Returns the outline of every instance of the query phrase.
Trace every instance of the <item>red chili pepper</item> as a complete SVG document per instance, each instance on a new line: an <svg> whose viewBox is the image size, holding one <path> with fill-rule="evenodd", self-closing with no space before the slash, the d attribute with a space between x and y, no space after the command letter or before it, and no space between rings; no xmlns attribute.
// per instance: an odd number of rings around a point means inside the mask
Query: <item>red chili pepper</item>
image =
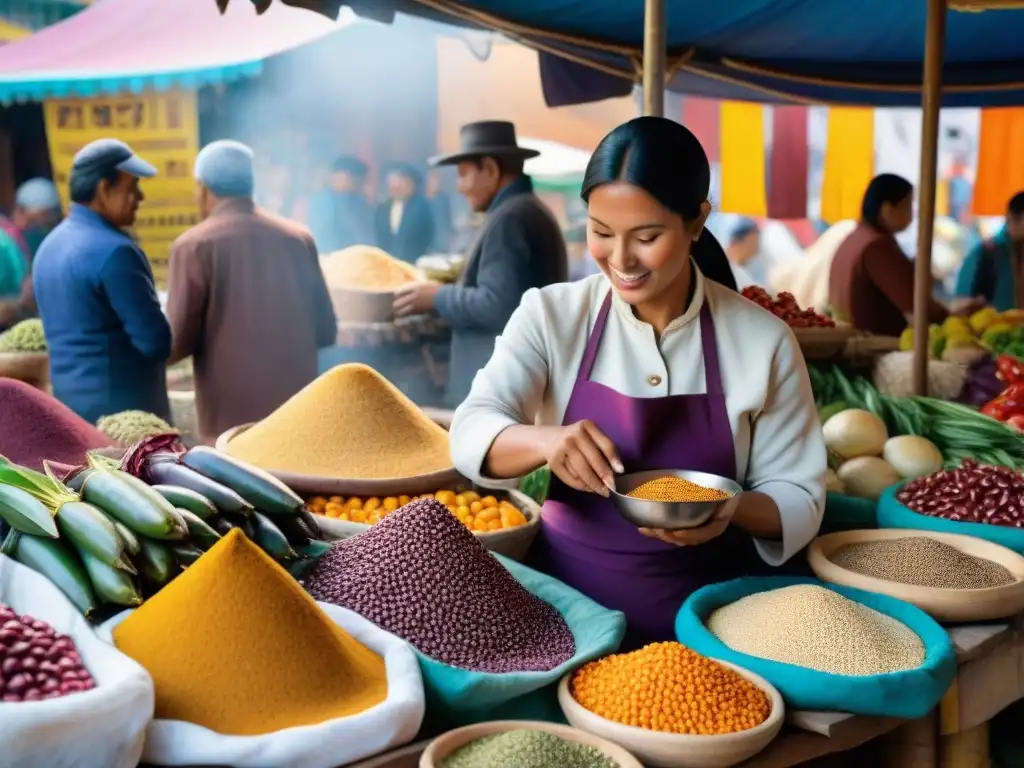
<svg viewBox="0 0 1024 768"><path fill-rule="evenodd" d="M981 409L981 413L998 421L1003 422L1007 415L1001 397L997 397L985 405Z"/></svg>
<svg viewBox="0 0 1024 768"><path fill-rule="evenodd" d="M1024 384L1024 365L1017 358L1010 355L1001 355L996 359L997 367L997 377L1009 385Z"/></svg>
<svg viewBox="0 0 1024 768"><path fill-rule="evenodd" d="M1005 423L1015 428L1020 432L1024 433L1024 413L1019 413L1009 417Z"/></svg>

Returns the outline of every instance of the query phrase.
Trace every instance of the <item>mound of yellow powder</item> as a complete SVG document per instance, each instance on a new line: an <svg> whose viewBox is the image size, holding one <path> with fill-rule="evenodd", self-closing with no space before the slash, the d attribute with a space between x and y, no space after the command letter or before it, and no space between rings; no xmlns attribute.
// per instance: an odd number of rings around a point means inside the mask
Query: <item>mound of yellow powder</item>
<svg viewBox="0 0 1024 768"><path fill-rule="evenodd" d="M386 667L381 657L355 640L329 618L295 580L237 528L112 631L116 647L146 668L155 683L156 718L191 722L226 735L257 735L357 714L386 700L387 694Z"/></svg>
<svg viewBox="0 0 1024 768"><path fill-rule="evenodd" d="M231 440L227 448L228 454L267 470L323 477L351 479L378 479L410 477L447 469L452 466L448 433L428 418L410 399L372 368L361 364L349 364L333 368L305 387L268 417Z"/></svg>
<svg viewBox="0 0 1024 768"><path fill-rule="evenodd" d="M388 291L422 278L414 267L393 257L380 248L364 245L355 245L332 253L321 260L321 267L328 287L332 289L340 289L376 291Z"/></svg>

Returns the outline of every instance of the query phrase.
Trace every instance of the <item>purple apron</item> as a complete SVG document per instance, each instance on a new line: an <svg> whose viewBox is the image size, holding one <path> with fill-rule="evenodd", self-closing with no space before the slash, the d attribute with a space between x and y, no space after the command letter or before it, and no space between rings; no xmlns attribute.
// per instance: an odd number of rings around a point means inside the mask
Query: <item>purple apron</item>
<svg viewBox="0 0 1024 768"><path fill-rule="evenodd" d="M628 623L623 649L634 649L648 643L675 639L674 620L680 606L691 593L702 586L750 573L758 561L751 539L732 527L717 539L697 547L678 547L644 536L618 514L611 501L596 494L574 490L552 477L549 499L544 505L541 532L530 556L531 565L573 587L608 608L625 612ZM721 376L713 318L705 301L699 315L707 394L679 395L655 398L630 398L590 379L611 306L610 292L603 304L591 334L563 420L564 426L589 418L615 443L627 473L661 469L685 469L736 478L736 458Z"/></svg>

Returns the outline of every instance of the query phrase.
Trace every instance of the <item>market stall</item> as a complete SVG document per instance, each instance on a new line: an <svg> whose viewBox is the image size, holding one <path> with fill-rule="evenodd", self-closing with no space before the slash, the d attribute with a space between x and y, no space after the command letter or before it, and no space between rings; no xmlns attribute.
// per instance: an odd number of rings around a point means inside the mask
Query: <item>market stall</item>
<svg viewBox="0 0 1024 768"><path fill-rule="evenodd" d="M962 405L879 394L865 381L834 378L816 384L823 401L841 391L872 424L851 424L849 407L824 416L828 446L840 461L882 461L894 475L839 472L876 515L856 526L859 546L900 546L871 557L825 536L813 545L807 563L819 575L744 579L699 589L680 609L678 640L621 654L624 618L516 561L528 555L546 492L545 471L524 479L520 490L472 488L452 470L448 433L380 374L362 365L344 365L326 373L261 422L228 431L214 448L188 448L156 424L129 418L118 426L143 438L126 450L36 389L11 381L0 413L18 412L19 425L0 425L0 475L0 603L21 578L44 578L82 621L74 641L115 651L115 669L147 671L139 695L152 697L132 752L110 762L129 766L133 754L155 764L252 764L262 750L310 765L398 766L417 763L430 748L443 766L493 765L503 749L567 750L588 765L747 766L782 768L875 742L893 764L914 768L974 745L978 754L959 765L981 765L986 722L1024 694L1017 671L1024 648L1019 615L1024 602L1024 539L1015 526L1024 482L1006 464L1024 463L1024 446L1009 428ZM41 709L110 685L89 654L78 652L86 670L26 652L0 633L0 707L14 711L39 697ZM974 512L943 502L944 484L974 482L972 464L947 472L965 450L983 456L1013 495L989 503L986 488L1003 488L977 475L980 515L994 514L987 526L968 519ZM17 636L49 643L42 606L23 596L12 606L26 623ZM296 726L339 747L309 751L309 739L287 738ZM930 443L938 458L896 444L909 438ZM282 680L306 680L297 699ZM468 749L446 763L440 749ZM930 548L925 568L915 554L922 545ZM315 651L310 637L335 637ZM339 670L336 682L319 674L326 667Z"/></svg>

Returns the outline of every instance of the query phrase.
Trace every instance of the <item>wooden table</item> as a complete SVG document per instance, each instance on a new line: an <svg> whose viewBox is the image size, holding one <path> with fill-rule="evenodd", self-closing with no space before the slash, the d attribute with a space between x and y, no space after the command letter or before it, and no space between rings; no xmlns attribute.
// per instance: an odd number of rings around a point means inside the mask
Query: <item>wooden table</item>
<svg viewBox="0 0 1024 768"><path fill-rule="evenodd" d="M957 627L950 630L959 665L958 676L937 711L920 720L909 722L893 718L868 717L836 712L794 711L787 714L787 725L780 736L763 752L742 764L742 768L788 768L816 759L849 751L876 739L883 738L877 768L987 768L987 723L994 715L1013 702L1024 697L1024 675L1017 675L1024 664L1024 617L1019 616L1008 623ZM421 754L429 742L424 741L354 764L349 768L416 768Z"/></svg>

